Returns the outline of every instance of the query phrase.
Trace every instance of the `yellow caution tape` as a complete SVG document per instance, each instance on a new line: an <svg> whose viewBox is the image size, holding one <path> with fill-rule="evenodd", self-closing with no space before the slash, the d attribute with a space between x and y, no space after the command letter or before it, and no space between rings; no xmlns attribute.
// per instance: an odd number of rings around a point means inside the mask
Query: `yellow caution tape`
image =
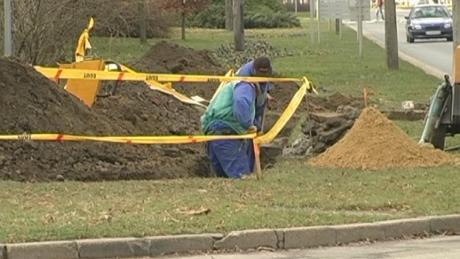
<svg viewBox="0 0 460 259"><path fill-rule="evenodd" d="M219 86L214 93L210 101L211 103L213 100L217 95L223 88L225 86L226 82L221 82ZM231 70L227 72L226 77L234 77L234 75L233 70Z"/></svg>
<svg viewBox="0 0 460 259"><path fill-rule="evenodd" d="M84 136L60 134L31 134L9 135L0 135L0 140L18 140L29 141L33 140L46 141L93 141L119 143L136 144L182 144L206 142L215 140L232 139L254 139L254 142L258 144L263 144L271 142L279 133L292 116L300 104L305 95L310 83L306 78L303 78L303 83L299 90L296 93L288 106L279 119L269 132L261 136L256 136L256 134L234 135L190 136Z"/></svg>
<svg viewBox="0 0 460 259"><path fill-rule="evenodd" d="M0 140L18 140L29 141L33 140L44 141L90 141L109 142L116 143L139 144L178 144L197 143L215 140L230 139L253 139L257 134L233 135L224 135L202 136L83 136L60 134L21 134L19 135L1 135Z"/></svg>
<svg viewBox="0 0 460 259"><path fill-rule="evenodd" d="M226 82L236 80L250 82L301 82L301 79L291 78L254 77L235 77L211 75L193 75L167 74L145 73L135 73L87 70L75 69L49 68L35 66L35 69L49 78L52 78L56 80L61 79L74 79L97 80L129 81L146 81L169 82Z"/></svg>
<svg viewBox="0 0 460 259"><path fill-rule="evenodd" d="M275 139L276 137L284 127L291 117L292 117L306 94L307 90L312 86L306 77L302 78L303 83L299 90L295 94L290 103L273 127L266 134L256 137L254 140L255 143L264 144L269 143Z"/></svg>
<svg viewBox="0 0 460 259"><path fill-rule="evenodd" d="M205 108L207 106L203 104L194 100L189 97L174 90L170 84L162 84L158 82L151 80L149 81L144 81L149 87L150 89L159 91L172 96L184 103L186 103L200 106ZM121 68L125 71L129 73L137 74L137 72L131 69L124 65L121 65Z"/></svg>

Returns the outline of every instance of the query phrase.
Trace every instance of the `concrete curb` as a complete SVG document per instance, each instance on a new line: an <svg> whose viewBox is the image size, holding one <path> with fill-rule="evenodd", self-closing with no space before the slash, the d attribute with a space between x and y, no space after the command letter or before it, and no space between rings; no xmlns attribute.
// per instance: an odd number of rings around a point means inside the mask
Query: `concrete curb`
<svg viewBox="0 0 460 259"><path fill-rule="evenodd" d="M441 233L445 231L460 232L460 214L442 216L424 217L411 219L393 220L373 223L351 224L332 226L321 226L275 229L263 229L231 232L227 235L217 234L182 235L133 238L86 239L82 240L9 244L0 244L0 259L52 259L57 258L61 259L112 258L127 258L176 254L182 254L194 252L210 252L214 250L242 250L257 249L262 247L274 249L295 249L337 245L362 241L380 241L414 235L423 235L427 233Z"/></svg>
<svg viewBox="0 0 460 259"><path fill-rule="evenodd" d="M441 81L446 73L445 73L440 70L421 61L408 55L401 51L399 51L399 58L410 63L411 64L421 69L427 74L434 76L440 79ZM380 46L381 48L385 49L385 43L377 39L369 33L364 30L363 31L363 36ZM356 31L357 29L350 26L347 26L350 28Z"/></svg>

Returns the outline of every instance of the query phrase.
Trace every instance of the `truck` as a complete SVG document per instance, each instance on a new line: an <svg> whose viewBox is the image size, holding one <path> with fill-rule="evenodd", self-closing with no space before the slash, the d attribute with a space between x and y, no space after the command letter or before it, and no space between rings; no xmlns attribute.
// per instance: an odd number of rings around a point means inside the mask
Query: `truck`
<svg viewBox="0 0 460 259"><path fill-rule="evenodd" d="M437 88L435 94L431 97L429 109L424 121L424 129L419 143L424 144L432 144L435 148L444 150L445 146L445 140L446 136L453 136L456 134L460 133L460 44L455 50L454 54L453 73L452 78L448 75L444 75L443 81Z"/></svg>

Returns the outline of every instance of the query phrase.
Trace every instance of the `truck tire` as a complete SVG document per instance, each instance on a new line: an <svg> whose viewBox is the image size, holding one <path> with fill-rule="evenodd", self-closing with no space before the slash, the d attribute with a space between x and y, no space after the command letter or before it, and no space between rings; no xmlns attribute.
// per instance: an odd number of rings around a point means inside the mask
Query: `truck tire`
<svg viewBox="0 0 460 259"><path fill-rule="evenodd" d="M439 149L444 150L446 133L446 125L442 124L440 124L438 128L435 131L433 136L431 140L431 144L437 149Z"/></svg>

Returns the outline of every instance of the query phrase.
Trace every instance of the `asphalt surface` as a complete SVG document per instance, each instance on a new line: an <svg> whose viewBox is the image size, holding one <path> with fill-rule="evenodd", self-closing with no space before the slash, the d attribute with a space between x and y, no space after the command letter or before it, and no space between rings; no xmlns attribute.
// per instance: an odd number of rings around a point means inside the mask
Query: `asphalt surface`
<svg viewBox="0 0 460 259"><path fill-rule="evenodd" d="M415 43L406 43L405 22L404 16L409 14L409 10L398 10L397 13L398 24L397 22L398 34L399 51L428 65L436 68L443 72L443 73L452 74L453 50L453 42L448 42L444 39L420 40L415 40ZM363 29L365 33L372 35L373 38L381 42L385 42L385 22L367 21L363 23ZM356 30L356 23L348 23L348 25ZM364 50L364 56L365 54L365 48Z"/></svg>
<svg viewBox="0 0 460 259"><path fill-rule="evenodd" d="M334 258L347 259L397 259L428 259L441 258L445 259L456 258L460 258L460 236L443 236L426 239L400 241L382 242L369 245L353 245L341 247L333 247L313 249L290 251L262 252L247 254L217 254L182 257L167 257L175 259L268 259L298 259L302 258L309 259L330 259Z"/></svg>

